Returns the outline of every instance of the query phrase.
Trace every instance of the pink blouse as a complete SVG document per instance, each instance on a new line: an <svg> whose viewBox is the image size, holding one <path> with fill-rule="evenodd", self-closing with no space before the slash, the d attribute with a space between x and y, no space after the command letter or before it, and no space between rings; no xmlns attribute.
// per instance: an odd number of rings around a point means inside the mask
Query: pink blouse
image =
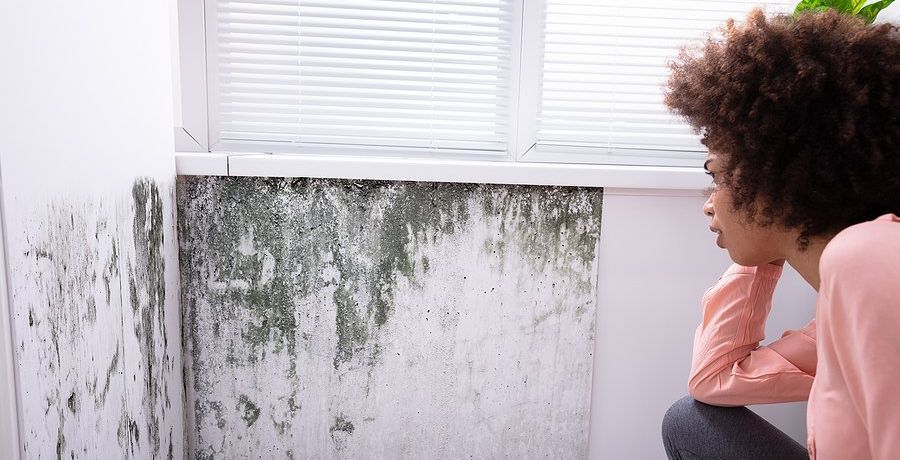
<svg viewBox="0 0 900 460"><path fill-rule="evenodd" d="M703 320L696 332L689 390L694 399L714 405L729 406L809 400L807 413L808 447L811 459L879 459L900 458L900 217L889 214L877 219L846 228L828 243L820 261L820 285L816 307L816 318L799 330L785 332L781 339L760 347L774 289L783 268L773 265L754 267L731 266L717 283L703 295Z"/></svg>

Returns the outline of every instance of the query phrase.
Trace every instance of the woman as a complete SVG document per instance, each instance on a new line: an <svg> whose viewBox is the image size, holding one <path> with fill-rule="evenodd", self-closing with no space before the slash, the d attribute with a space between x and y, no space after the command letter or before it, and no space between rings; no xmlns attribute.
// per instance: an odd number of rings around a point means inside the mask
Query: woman
<svg viewBox="0 0 900 460"><path fill-rule="evenodd" d="M900 217L900 51L900 30L891 24L867 25L855 17L828 12L766 18L760 10L753 11L743 25L727 24L722 38L711 38L696 52L684 51L673 65L665 103L698 130L710 152L705 167L715 183L702 211L710 218L710 229L735 263L702 298L703 318L695 336L688 397L674 404L663 420L663 439L669 458L763 458L876 459L900 458ZM772 295L785 261L817 291L816 318L799 331L790 331L769 346L760 346ZM806 449L741 405L808 400L808 441Z"/></svg>

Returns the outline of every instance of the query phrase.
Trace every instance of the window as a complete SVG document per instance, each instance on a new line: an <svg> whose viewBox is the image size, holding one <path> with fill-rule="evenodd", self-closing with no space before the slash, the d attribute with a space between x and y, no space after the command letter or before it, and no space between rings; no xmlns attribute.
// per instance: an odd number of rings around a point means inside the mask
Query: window
<svg viewBox="0 0 900 460"><path fill-rule="evenodd" d="M216 140L229 143L268 143L394 147L457 150L473 152L505 152L509 132L510 84L515 75L511 68L513 10L508 0L404 1L338 0L272 0L260 1L218 1L214 18L208 18L210 37L216 36L210 48L211 123Z"/></svg>
<svg viewBox="0 0 900 460"><path fill-rule="evenodd" d="M793 2L771 1L766 3L722 0L651 0L637 4L599 0L207 0L204 8L186 0L180 0L179 9L183 125L199 150L215 152L297 153L414 158L437 158L549 164L636 165L667 167L698 166L704 151L691 129L670 115L662 104L662 89L668 72L667 63L684 43L699 39L730 17L741 19L756 4L771 11L789 11Z"/></svg>
<svg viewBox="0 0 900 460"><path fill-rule="evenodd" d="M741 20L757 2L696 0L672 0L629 3L611 0L547 0L541 41L530 46L543 48L540 84L541 89L536 127L528 134L533 136L537 151L547 153L546 158L565 158L571 161L636 164L695 164L705 150L689 127L672 116L663 105L662 90L668 74L667 61L674 58L683 44L702 39L707 32L721 26L729 16ZM772 2L762 5L772 10L788 11L793 2Z"/></svg>

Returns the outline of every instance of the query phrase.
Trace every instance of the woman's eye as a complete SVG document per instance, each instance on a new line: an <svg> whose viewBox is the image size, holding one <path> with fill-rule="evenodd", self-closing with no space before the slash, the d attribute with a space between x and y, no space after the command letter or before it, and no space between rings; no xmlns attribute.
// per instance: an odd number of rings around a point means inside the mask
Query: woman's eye
<svg viewBox="0 0 900 460"><path fill-rule="evenodd" d="M716 188L715 186L710 186L712 187L707 187L707 188L703 190L703 193L704 197L708 198L715 192Z"/></svg>

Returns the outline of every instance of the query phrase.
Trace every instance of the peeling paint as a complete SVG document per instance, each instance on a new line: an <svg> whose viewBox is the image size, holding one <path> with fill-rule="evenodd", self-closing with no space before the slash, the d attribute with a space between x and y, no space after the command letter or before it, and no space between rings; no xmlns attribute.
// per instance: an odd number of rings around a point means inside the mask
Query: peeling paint
<svg viewBox="0 0 900 460"><path fill-rule="evenodd" d="M178 180L179 231L188 405L193 407L188 426L192 458L226 458L259 455L311 458L513 456L518 457L586 456L596 285L596 247L599 236L602 190L581 188L308 179L184 177Z"/></svg>

